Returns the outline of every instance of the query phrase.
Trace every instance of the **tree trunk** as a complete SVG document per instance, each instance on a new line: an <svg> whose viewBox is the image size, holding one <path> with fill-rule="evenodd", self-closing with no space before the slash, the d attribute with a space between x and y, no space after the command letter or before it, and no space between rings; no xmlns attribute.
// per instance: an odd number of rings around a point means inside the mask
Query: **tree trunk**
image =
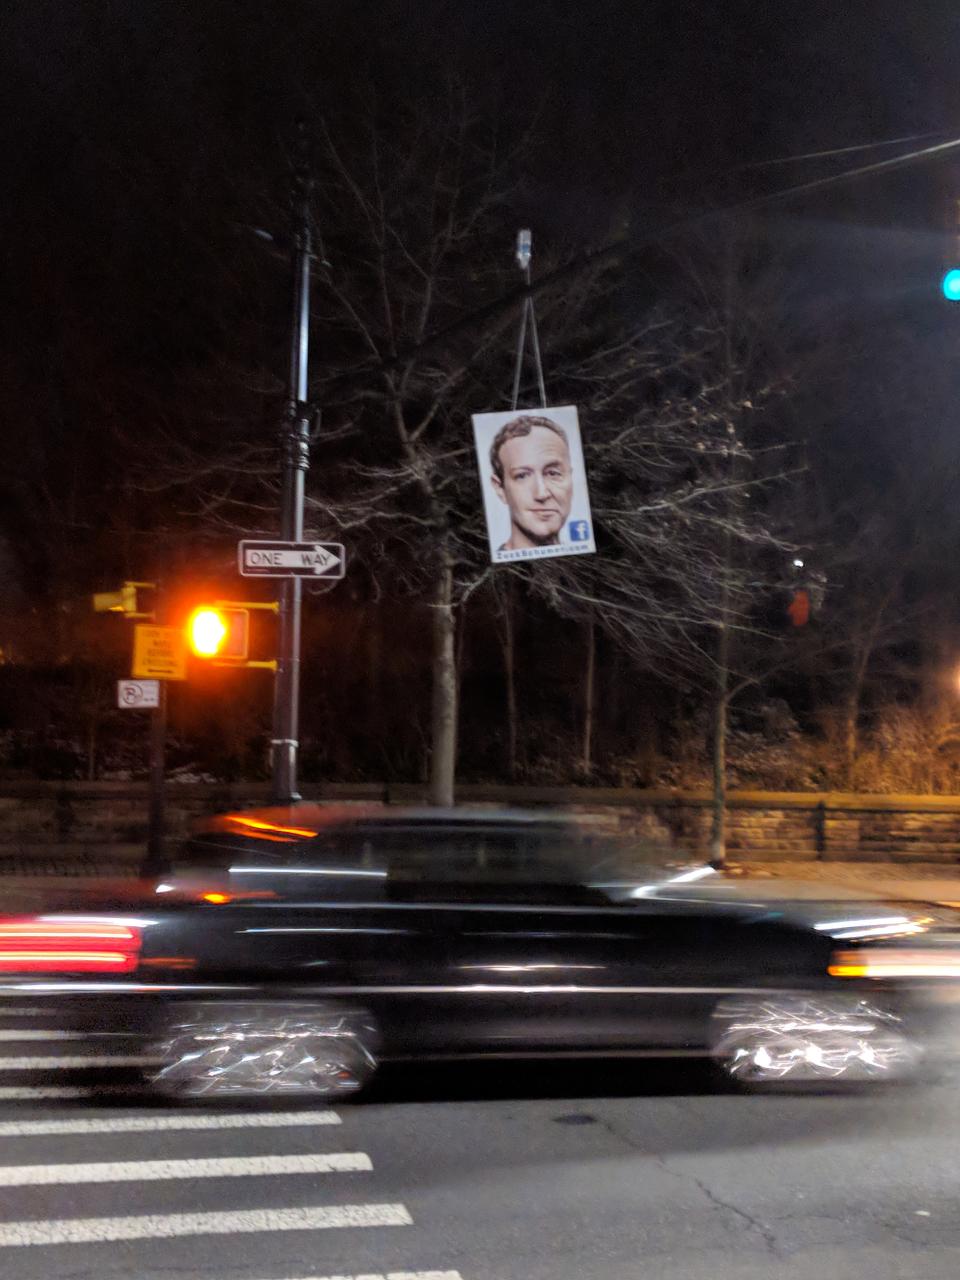
<svg viewBox="0 0 960 1280"><path fill-rule="evenodd" d="M583 716L582 749L581 767L585 778L589 778L593 770L593 747L595 686L596 630L592 610L587 623L587 654Z"/></svg>
<svg viewBox="0 0 960 1280"><path fill-rule="evenodd" d="M87 731L87 758L86 777L88 781L96 781L96 775L99 716L91 716L88 722Z"/></svg>
<svg viewBox="0 0 960 1280"><path fill-rule="evenodd" d="M515 672L515 638L513 589L512 584L508 581L505 588L502 606L503 626L502 638L506 691L507 729L507 768L509 781L516 782L518 769L517 749L518 725Z"/></svg>
<svg viewBox="0 0 960 1280"><path fill-rule="evenodd" d="M844 708L842 728L842 741L843 759L842 764L843 784L848 788L852 787L859 744L858 734L860 703L863 681L859 671L855 674Z"/></svg>
<svg viewBox="0 0 960 1280"><path fill-rule="evenodd" d="M368 725L374 735L378 726L382 724L381 710L383 702L383 649L382 642L383 624L380 605L372 604L366 612L367 668L366 678L367 708Z"/></svg>
<svg viewBox="0 0 960 1280"><path fill-rule="evenodd" d="M730 642L727 598L724 594L717 658L717 686L715 695L712 752L712 812L710 850L710 863L718 869L726 863L726 808L727 778L726 759L729 695L729 656Z"/></svg>
<svg viewBox="0 0 960 1280"><path fill-rule="evenodd" d="M843 777L845 786L852 788L859 745L858 733L860 708L867 671L873 652L883 610L882 606L873 625L862 641L860 650L857 655L844 707L843 724Z"/></svg>
<svg viewBox="0 0 960 1280"><path fill-rule="evenodd" d="M730 690L731 608L731 577L733 570L733 544L731 528L735 521L739 504L735 487L738 475L736 420L728 428L732 433L729 472L730 489L727 496L727 515L723 535L723 574L720 600L717 654L717 681L715 694L712 753L712 812L710 850L710 862L716 868L724 867L726 860L727 779L726 755ZM723 334L727 391L737 419L742 415L736 390L738 370L734 352L733 318L737 301L734 296L734 289L739 277L738 267L734 260L734 242L727 236L724 245L725 256L723 282L724 296L724 319Z"/></svg>
<svg viewBox="0 0 960 1280"><path fill-rule="evenodd" d="M718 691L714 709L712 764L712 813L710 851L710 863L720 869L726 862L726 756L727 712L728 704L725 692Z"/></svg>
<svg viewBox="0 0 960 1280"><path fill-rule="evenodd" d="M454 802L457 735L457 683L455 637L455 610L453 602L453 563L448 548L442 549L433 620L433 689L431 733L430 804L450 808Z"/></svg>
<svg viewBox="0 0 960 1280"><path fill-rule="evenodd" d="M467 601L462 601L455 620L455 669L457 685L457 704L458 708L461 698L462 685L466 663L468 632L468 620Z"/></svg>
<svg viewBox="0 0 960 1280"><path fill-rule="evenodd" d="M897 578L880 603L865 632L861 634L858 653L856 652L851 681L845 702L842 726L843 730L843 769L844 785L852 789L859 744L859 715L867 673L877 644L884 615L899 591L899 578Z"/></svg>

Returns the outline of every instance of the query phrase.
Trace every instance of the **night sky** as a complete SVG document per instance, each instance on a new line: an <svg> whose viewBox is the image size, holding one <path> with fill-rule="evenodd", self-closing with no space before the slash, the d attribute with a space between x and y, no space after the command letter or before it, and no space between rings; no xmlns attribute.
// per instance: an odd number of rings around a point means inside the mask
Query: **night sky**
<svg viewBox="0 0 960 1280"><path fill-rule="evenodd" d="M386 98L411 86L426 93L448 67L468 85L482 111L497 101L508 129L536 121L529 170L529 217L542 234L571 242L603 240L625 224L647 228L679 212L724 203L856 164L862 157L754 170L740 168L751 162L956 127L960 95L955 59L960 37L960 11L948 0L912 5L876 0L843 4L600 0L590 6L546 0L515 3L289 3L102 1L15 0L5 5L0 126L7 232L4 238L5 320L22 335L44 330L58 291L69 291L97 334L117 324L176 325L176 313L204 286L202 255L228 249L230 206L238 185L280 183L291 120L300 110L331 110L358 86ZM941 164L784 207L784 217L821 218L886 230L866 247L879 257L851 287L877 287L912 252L900 229L937 231L955 165ZM160 289L157 269L199 255L194 274ZM831 229L821 235L829 254Z"/></svg>
<svg viewBox="0 0 960 1280"><path fill-rule="evenodd" d="M892 154L889 150L754 168L759 161L955 128L960 121L959 10L950 0L911 5L882 0L842 4L599 0L590 6L546 0L515 3L328 3L291 0L280 7L242 0L182 2L15 0L5 6L0 73L0 145L5 209L0 302L5 434L24 428L24 403L51 396L74 422L96 418L100 396L122 397L133 431L159 409L176 368L214 349L230 356L231 333L220 311L241 225L284 200L292 122L299 113L348 116L358 97L388 105L411 94L429 97L452 73L478 113L496 115L506 137L530 130L525 189L515 214L547 242L576 248L649 232L694 212L723 206ZM769 217L793 257L789 284L797 325L814 333L832 309L907 308L915 325L941 325L935 283L944 252L943 209L960 167L951 159L785 202ZM277 324L277 348L263 359L280 360L285 336ZM277 321L286 309L278 292Z"/></svg>
<svg viewBox="0 0 960 1280"><path fill-rule="evenodd" d="M60 234L135 230L139 208L122 209L123 169L149 156L165 167L158 191L137 193L138 202L171 206L217 174L218 162L262 158L278 146L293 114L309 105L330 105L357 82L385 94L412 82L423 89L447 64L475 86L494 83L520 123L524 108L538 117L535 173L543 217L575 230L602 227L610 205L627 192L640 201L736 197L741 181L732 170L740 163L952 127L958 116L957 50L960 15L948 0L906 6L886 0L833 4L647 2L604 0L590 6L533 0L528 3L326 3L292 0L281 7L242 1L193 3L14 1L5 6L3 145L6 188L13 192L18 221L50 220ZM886 222L875 187L862 210L870 221ZM932 210L918 207L898 215L928 226ZM801 170L771 170L770 181L795 179Z"/></svg>

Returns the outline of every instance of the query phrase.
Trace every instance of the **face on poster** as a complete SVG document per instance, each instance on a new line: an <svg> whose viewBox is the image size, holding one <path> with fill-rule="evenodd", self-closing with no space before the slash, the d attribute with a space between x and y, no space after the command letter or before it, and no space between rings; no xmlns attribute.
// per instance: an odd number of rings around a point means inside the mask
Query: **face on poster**
<svg viewBox="0 0 960 1280"><path fill-rule="evenodd" d="M473 414L474 432L492 563L499 563L596 552L577 411L575 406Z"/></svg>

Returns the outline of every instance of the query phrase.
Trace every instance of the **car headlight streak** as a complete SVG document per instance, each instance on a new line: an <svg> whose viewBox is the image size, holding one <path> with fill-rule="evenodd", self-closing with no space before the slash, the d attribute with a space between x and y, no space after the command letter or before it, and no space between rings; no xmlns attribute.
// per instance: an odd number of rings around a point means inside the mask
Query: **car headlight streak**
<svg viewBox="0 0 960 1280"><path fill-rule="evenodd" d="M840 978L901 979L906 978L939 978L960 980L960 950L889 948L871 948L834 952L828 967L829 976Z"/></svg>

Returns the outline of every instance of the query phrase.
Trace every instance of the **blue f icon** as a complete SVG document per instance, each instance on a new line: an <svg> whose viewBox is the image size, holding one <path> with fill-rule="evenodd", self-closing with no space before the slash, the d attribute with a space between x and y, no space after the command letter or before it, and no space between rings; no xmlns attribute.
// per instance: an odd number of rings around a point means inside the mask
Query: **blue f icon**
<svg viewBox="0 0 960 1280"><path fill-rule="evenodd" d="M579 542L588 541L590 536L590 527L588 522L584 520L572 521L568 526L569 532L570 540L574 542Z"/></svg>

